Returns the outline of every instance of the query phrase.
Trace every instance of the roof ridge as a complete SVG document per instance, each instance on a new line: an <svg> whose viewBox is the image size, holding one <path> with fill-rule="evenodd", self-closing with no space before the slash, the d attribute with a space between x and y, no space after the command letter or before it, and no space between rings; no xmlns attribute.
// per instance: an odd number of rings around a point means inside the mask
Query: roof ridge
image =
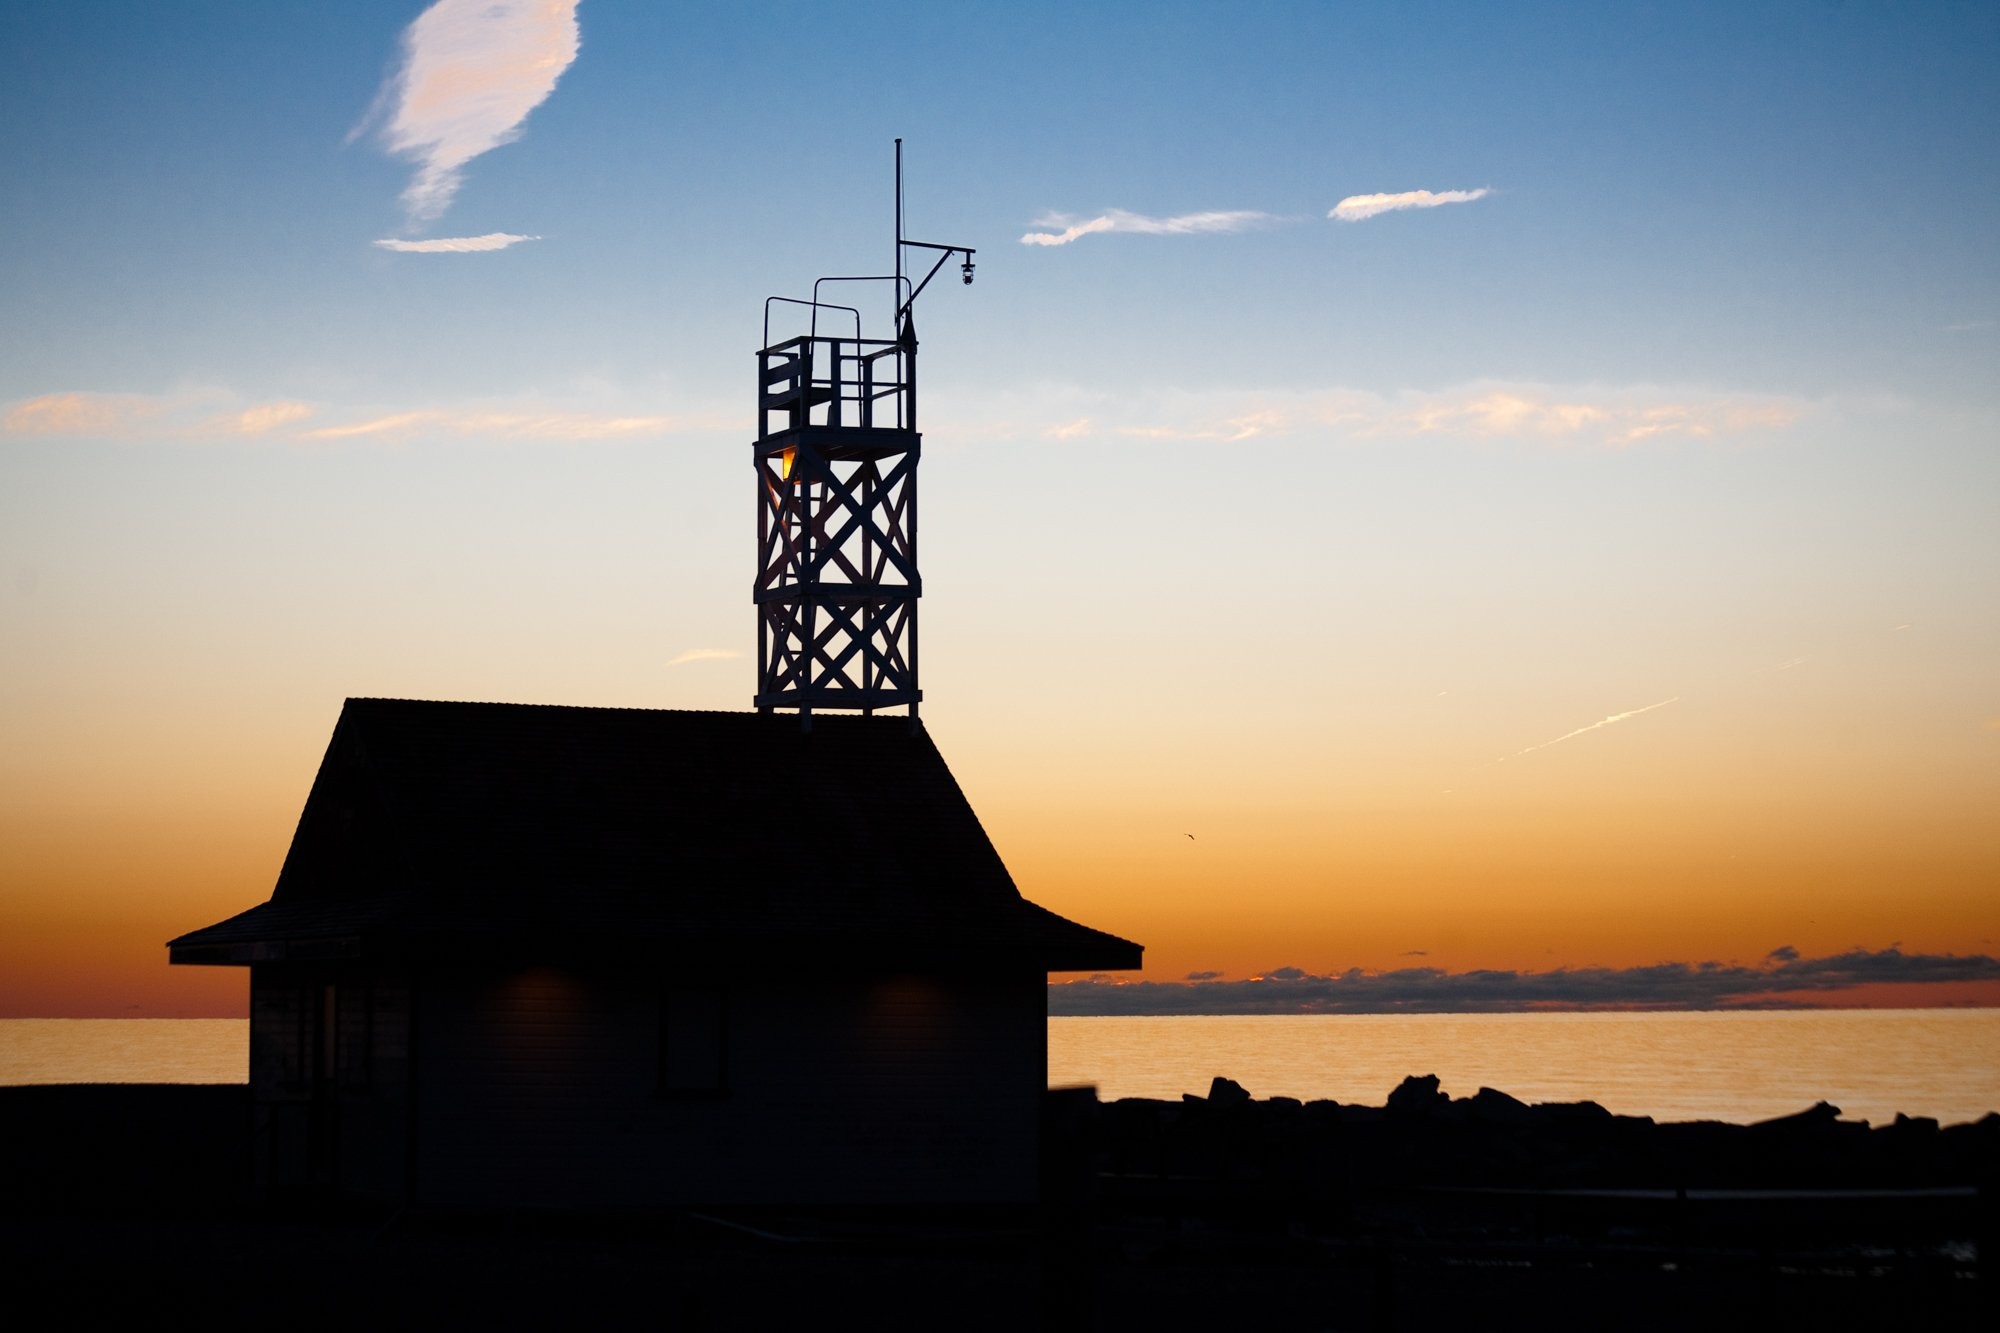
<svg viewBox="0 0 2000 1333"><path fill-rule="evenodd" d="M464 699L422 699L392 696L347 696L343 705L403 705L429 707L476 708L613 713L658 714L719 717L794 717L792 713L764 714L754 710L668 708L636 705L603 705ZM838 725L854 722L878 723L893 722L907 723L909 719L900 714L865 717L857 713L821 711L813 713L815 723L831 721Z"/></svg>

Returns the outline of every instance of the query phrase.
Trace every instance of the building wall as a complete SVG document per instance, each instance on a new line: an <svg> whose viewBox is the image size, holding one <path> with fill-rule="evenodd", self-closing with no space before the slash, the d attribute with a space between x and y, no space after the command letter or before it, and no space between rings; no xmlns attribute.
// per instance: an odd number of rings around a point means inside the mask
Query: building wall
<svg viewBox="0 0 2000 1333"><path fill-rule="evenodd" d="M992 977L786 975L781 978L597 975L532 970L425 973L417 980L416 1186L420 1201L446 1205L644 1208L705 1203L1027 1201L1037 1190L1039 1102L1045 1082L1044 977L1032 971ZM700 1045L699 1031L713 1012L720 1016L719 1086L702 1086L713 1055ZM662 1034L680 1034L663 1062Z"/></svg>
<svg viewBox="0 0 2000 1333"><path fill-rule="evenodd" d="M255 964L251 969L250 1077L253 1109L253 1168L256 1181L266 1189L327 1188L362 1197L401 1198L408 1173L411 995L407 977L395 970L352 964Z"/></svg>

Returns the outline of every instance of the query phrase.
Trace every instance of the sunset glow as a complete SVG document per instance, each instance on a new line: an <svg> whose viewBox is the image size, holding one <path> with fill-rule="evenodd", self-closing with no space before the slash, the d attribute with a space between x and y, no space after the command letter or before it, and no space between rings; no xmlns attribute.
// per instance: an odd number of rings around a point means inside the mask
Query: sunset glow
<svg viewBox="0 0 2000 1333"><path fill-rule="evenodd" d="M756 351L767 297L888 262L893 138L907 139L909 231L979 248L980 282L923 311L923 721L1027 898L1147 947L1141 984L1438 972L1439 996L1477 972L1624 983L1660 964L1757 970L1862 958L1850 982L1759 994L1797 1006L2000 1005L2000 983L1973 963L1940 980L1933 961L2000 958L2000 193L1992 9L1527 6L1421 22L1398 7L1033 6L981 14L976 61L955 12L831 24L808 42L772 41L784 7L365 3L326 9L118 4L20 6L0 30L0 1016L242 1015L242 969L166 966L165 940L268 898L343 698L358 696L746 710L754 684ZM839 136L797 134L801 112L842 106Z"/></svg>

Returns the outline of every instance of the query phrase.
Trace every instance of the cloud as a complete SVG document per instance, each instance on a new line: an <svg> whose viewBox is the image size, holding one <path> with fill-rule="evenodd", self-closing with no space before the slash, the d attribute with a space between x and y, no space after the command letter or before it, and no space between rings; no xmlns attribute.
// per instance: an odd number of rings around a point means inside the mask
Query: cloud
<svg viewBox="0 0 2000 1333"><path fill-rule="evenodd" d="M1063 246L1091 234L1107 232L1165 235L1237 232L1299 219L1288 219L1258 210L1214 210L1163 217L1156 217L1115 208L1086 219L1073 214L1050 212L1037 219L1032 230L1019 237L1022 245ZM1474 190L1424 191L1348 196L1327 213L1327 217L1352 222L1392 211L1474 201L1492 193L1486 186Z"/></svg>
<svg viewBox="0 0 2000 1333"><path fill-rule="evenodd" d="M1039 386L1020 394L977 399L933 396L927 409L934 424L945 420L958 438L1040 436L1063 439L1242 442L1294 438L1375 440L1434 436L1473 440L1508 439L1620 449L1759 436L1781 431L1827 408L1798 398L1643 385L1553 385L1527 382L1477 381L1455 387L1387 394L1342 388L1251 390L1153 390L1116 397L1072 386Z"/></svg>
<svg viewBox="0 0 2000 1333"><path fill-rule="evenodd" d="M0 419L0 430L15 435L81 435L105 437L125 436L164 410L161 401L138 395L67 392L42 395L14 403Z"/></svg>
<svg viewBox="0 0 2000 1333"><path fill-rule="evenodd" d="M736 650L713 648L696 648L682 652L668 661L667 666L672 667L694 662L714 660L732 660L743 656Z"/></svg>
<svg viewBox="0 0 2000 1333"><path fill-rule="evenodd" d="M1957 982L2000 983L2000 961L1988 956L1904 954L1895 946L1874 952L1858 949L1818 959L1801 958L1787 946L1773 951L1762 965L1668 962L1629 968L1560 968L1545 972L1483 969L1455 973L1426 966L1371 973L1358 968L1320 976L1296 967L1277 968L1249 980L1182 982L1125 981L1106 976L1049 985L1048 1013L1064 1015L1507 1012L1545 1010L1677 1010L1799 1006L1801 995L1828 997L1863 986Z"/></svg>
<svg viewBox="0 0 2000 1333"><path fill-rule="evenodd" d="M580 441L661 435L683 428L681 422L666 416L623 416L584 412L517 412L422 409L392 413L345 424L300 432L297 437L304 440L334 440L367 436L392 436L427 433L519 440Z"/></svg>
<svg viewBox="0 0 2000 1333"><path fill-rule="evenodd" d="M1632 718L1679 701L1678 695L1656 703L1608 716L1585 726L1577 728L1551 740L1524 748L1508 758L1518 757L1539 750L1548 748L1589 732Z"/></svg>
<svg viewBox="0 0 2000 1333"><path fill-rule="evenodd" d="M311 416L316 409L309 403L285 400L254 404L213 415L218 394L211 392L153 395L64 392L18 401L0 417L0 433L19 435L67 435L114 439L173 438L225 435L254 436L274 432Z"/></svg>
<svg viewBox="0 0 2000 1333"><path fill-rule="evenodd" d="M1034 223L1037 228L1054 228L1059 230L1030 231L1020 238L1022 244L1044 246L1066 245L1086 235L1102 232L1122 232L1142 234L1167 235L1238 232L1278 221L1270 214L1250 210L1208 211L1161 218L1134 213L1120 209L1112 209L1092 219L1080 221L1072 214L1048 213Z"/></svg>
<svg viewBox="0 0 2000 1333"><path fill-rule="evenodd" d="M1471 202L1487 196L1491 191L1487 186L1471 190L1452 190L1437 192L1422 190L1347 196L1327 213L1329 218L1352 222L1403 209L1430 208L1448 204Z"/></svg>
<svg viewBox="0 0 2000 1333"><path fill-rule="evenodd" d="M552 93L559 78L576 58L580 45L575 0L437 0L404 30L402 63L377 104L392 107L380 134L389 153L416 162L417 171L401 197L412 223L434 220L446 211L463 181L464 167L478 156L518 138L526 117Z"/></svg>
<svg viewBox="0 0 2000 1333"><path fill-rule="evenodd" d="M313 416L317 408L310 404L296 401L280 401L255 406L215 419L210 428L226 433L240 435L263 435Z"/></svg>
<svg viewBox="0 0 2000 1333"><path fill-rule="evenodd" d="M71 436L126 440L207 440L234 437L313 442L379 437L461 436L505 440L571 442L652 437L685 431L727 428L735 418L622 414L597 411L443 407L418 407L308 425L329 415L321 405L294 399L245 404L227 391L202 390L160 395L71 392L48 394L14 402L0 414L0 434L19 436Z"/></svg>
<svg viewBox="0 0 2000 1333"><path fill-rule="evenodd" d="M330 440L408 432L413 428L441 423L447 417L444 412L419 410L395 413L340 425L317 428L303 433L302 438L316 440Z"/></svg>
<svg viewBox="0 0 2000 1333"><path fill-rule="evenodd" d="M379 239L373 242L375 246L389 250L406 253L469 253L501 250L521 242L539 240L539 236L495 232L479 236L442 238L413 241L393 239Z"/></svg>

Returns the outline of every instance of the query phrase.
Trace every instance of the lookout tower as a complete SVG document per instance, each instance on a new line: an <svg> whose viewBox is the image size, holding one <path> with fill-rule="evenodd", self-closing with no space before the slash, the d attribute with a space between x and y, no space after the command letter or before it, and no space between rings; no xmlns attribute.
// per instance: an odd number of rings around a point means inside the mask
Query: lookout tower
<svg viewBox="0 0 2000 1333"><path fill-rule="evenodd" d="M754 597L758 611L757 710L796 709L809 730L813 711L906 708L914 720L921 700L918 665L917 469L920 457L914 300L956 254L964 284L973 282L973 249L904 238L901 141L896 140L895 269L888 274L822 277L809 298L771 297L765 303L763 346L758 355L758 433L753 450L758 492L758 562ZM892 338L864 337L861 307L822 299L834 284L858 284L862 297L888 298ZM803 333L773 341L773 307L805 325ZM921 280L912 280L908 260L936 257Z"/></svg>

